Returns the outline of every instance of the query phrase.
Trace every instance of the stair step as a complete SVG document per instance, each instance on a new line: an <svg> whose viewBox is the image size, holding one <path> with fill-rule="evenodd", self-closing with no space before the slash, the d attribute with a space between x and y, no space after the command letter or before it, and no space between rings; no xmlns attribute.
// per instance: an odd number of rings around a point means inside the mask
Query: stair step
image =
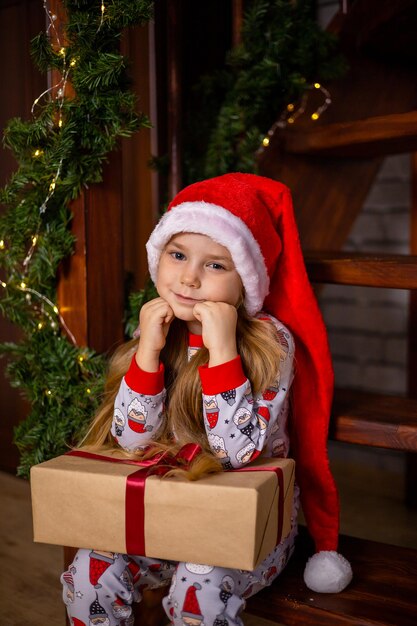
<svg viewBox="0 0 417 626"><path fill-rule="evenodd" d="M359 120L317 126L311 129L290 127L284 131L285 151L292 154L368 158L413 151L417 150L417 111L385 115Z"/></svg>
<svg viewBox="0 0 417 626"><path fill-rule="evenodd" d="M339 550L351 563L354 574L352 583L341 593L315 593L308 589L303 582L303 572L307 560L314 552L313 544L304 527L300 526L295 552L282 574L268 587L248 599L246 612L282 624L294 626L413 626L417 623L417 605L415 599L415 592L417 581L417 550L341 535Z"/></svg>
<svg viewBox="0 0 417 626"><path fill-rule="evenodd" d="M417 452L417 399L377 394L346 389L336 389L334 399L330 438L337 441L379 447Z"/></svg>
<svg viewBox="0 0 417 626"><path fill-rule="evenodd" d="M408 289L417 289L417 255L389 255L381 254L324 252L308 251L304 254L309 277L312 282L351 285L367 286L385 288Z"/></svg>

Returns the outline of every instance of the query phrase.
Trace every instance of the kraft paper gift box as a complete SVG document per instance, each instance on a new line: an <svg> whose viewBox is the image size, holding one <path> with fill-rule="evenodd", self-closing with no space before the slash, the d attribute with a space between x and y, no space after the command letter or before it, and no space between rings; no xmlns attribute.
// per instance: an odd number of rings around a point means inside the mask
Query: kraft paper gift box
<svg viewBox="0 0 417 626"><path fill-rule="evenodd" d="M128 554L138 554L168 560L193 562L252 571L290 530L291 521L295 462L290 459L263 459L246 466L249 471L225 471L193 482L178 476L166 478L152 474L138 479L146 486L135 484L137 474L143 474L136 465L117 460L113 454L110 461L64 455L31 468L31 485L34 532L34 541L39 542Z"/></svg>

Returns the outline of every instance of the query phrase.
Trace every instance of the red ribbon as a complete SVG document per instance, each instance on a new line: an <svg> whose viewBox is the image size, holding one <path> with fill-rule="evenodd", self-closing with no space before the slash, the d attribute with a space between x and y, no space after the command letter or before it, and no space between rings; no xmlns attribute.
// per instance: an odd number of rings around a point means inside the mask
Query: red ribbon
<svg viewBox="0 0 417 626"><path fill-rule="evenodd" d="M146 478L151 474L156 474L162 476L174 468L188 469L190 464L201 452L201 447L196 444L185 444L175 456L167 452L159 453L152 457L142 461L131 459L122 459L88 452L80 450L74 450L67 453L68 455L103 461L140 466L139 470L129 475L126 481L125 510L125 534L127 554L146 556L145 541L145 506L144 502Z"/></svg>
<svg viewBox="0 0 417 626"><path fill-rule="evenodd" d="M126 484L125 511L125 530L126 548L128 554L146 556L145 539L145 507L144 502L146 478L151 474L164 475L174 468L188 469L190 464L201 452L201 447L197 444L185 444L175 456L167 452L160 453L149 459L141 461L130 459L124 459L96 454L81 450L72 450L66 454L70 456L76 456L94 460L133 465L139 466L141 468L127 477ZM233 471L243 472L252 471L273 471L278 479L279 493L277 545L281 542L283 523L284 497L284 485L282 467L246 466Z"/></svg>

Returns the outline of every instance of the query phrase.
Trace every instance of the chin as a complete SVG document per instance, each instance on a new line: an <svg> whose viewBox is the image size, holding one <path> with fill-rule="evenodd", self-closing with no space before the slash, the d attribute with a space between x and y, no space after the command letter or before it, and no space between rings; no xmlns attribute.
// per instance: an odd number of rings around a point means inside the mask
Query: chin
<svg viewBox="0 0 417 626"><path fill-rule="evenodd" d="M185 322L189 322L196 321L196 318L190 312L189 314L185 312L181 311L175 311L174 309L174 314L176 318Z"/></svg>
<svg viewBox="0 0 417 626"><path fill-rule="evenodd" d="M195 321L195 318L192 312L192 308L189 309L185 307L181 307L175 304L170 304L176 318L186 322L191 321Z"/></svg>

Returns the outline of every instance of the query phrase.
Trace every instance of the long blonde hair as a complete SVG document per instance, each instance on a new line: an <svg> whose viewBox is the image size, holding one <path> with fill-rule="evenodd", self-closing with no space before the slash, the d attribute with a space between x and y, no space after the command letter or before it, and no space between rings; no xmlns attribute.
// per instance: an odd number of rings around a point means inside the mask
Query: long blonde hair
<svg viewBox="0 0 417 626"><path fill-rule="evenodd" d="M174 318L170 328L165 346L161 352L161 359L165 367L165 385L167 390L166 417L164 425L158 432L157 440L152 442L151 450L144 455L149 456L155 452L168 450L174 454L186 443L198 443L204 451L193 463L187 474L188 479L196 479L202 475L221 470L221 464L210 449L203 422L202 391L198 367L208 362L209 358L208 350L203 346L187 361L188 330L185 322ZM254 395L265 389L275 381L284 352L275 327L271 322L248 316L244 308L238 306L237 339L237 348L241 357L244 371L251 384ZM102 405L94 417L85 437L81 443L84 449L92 451L120 449L110 432L115 400L122 378L126 373L138 346L138 339L133 339L117 349L109 364ZM131 452L127 456L143 458L144 454L140 452Z"/></svg>

